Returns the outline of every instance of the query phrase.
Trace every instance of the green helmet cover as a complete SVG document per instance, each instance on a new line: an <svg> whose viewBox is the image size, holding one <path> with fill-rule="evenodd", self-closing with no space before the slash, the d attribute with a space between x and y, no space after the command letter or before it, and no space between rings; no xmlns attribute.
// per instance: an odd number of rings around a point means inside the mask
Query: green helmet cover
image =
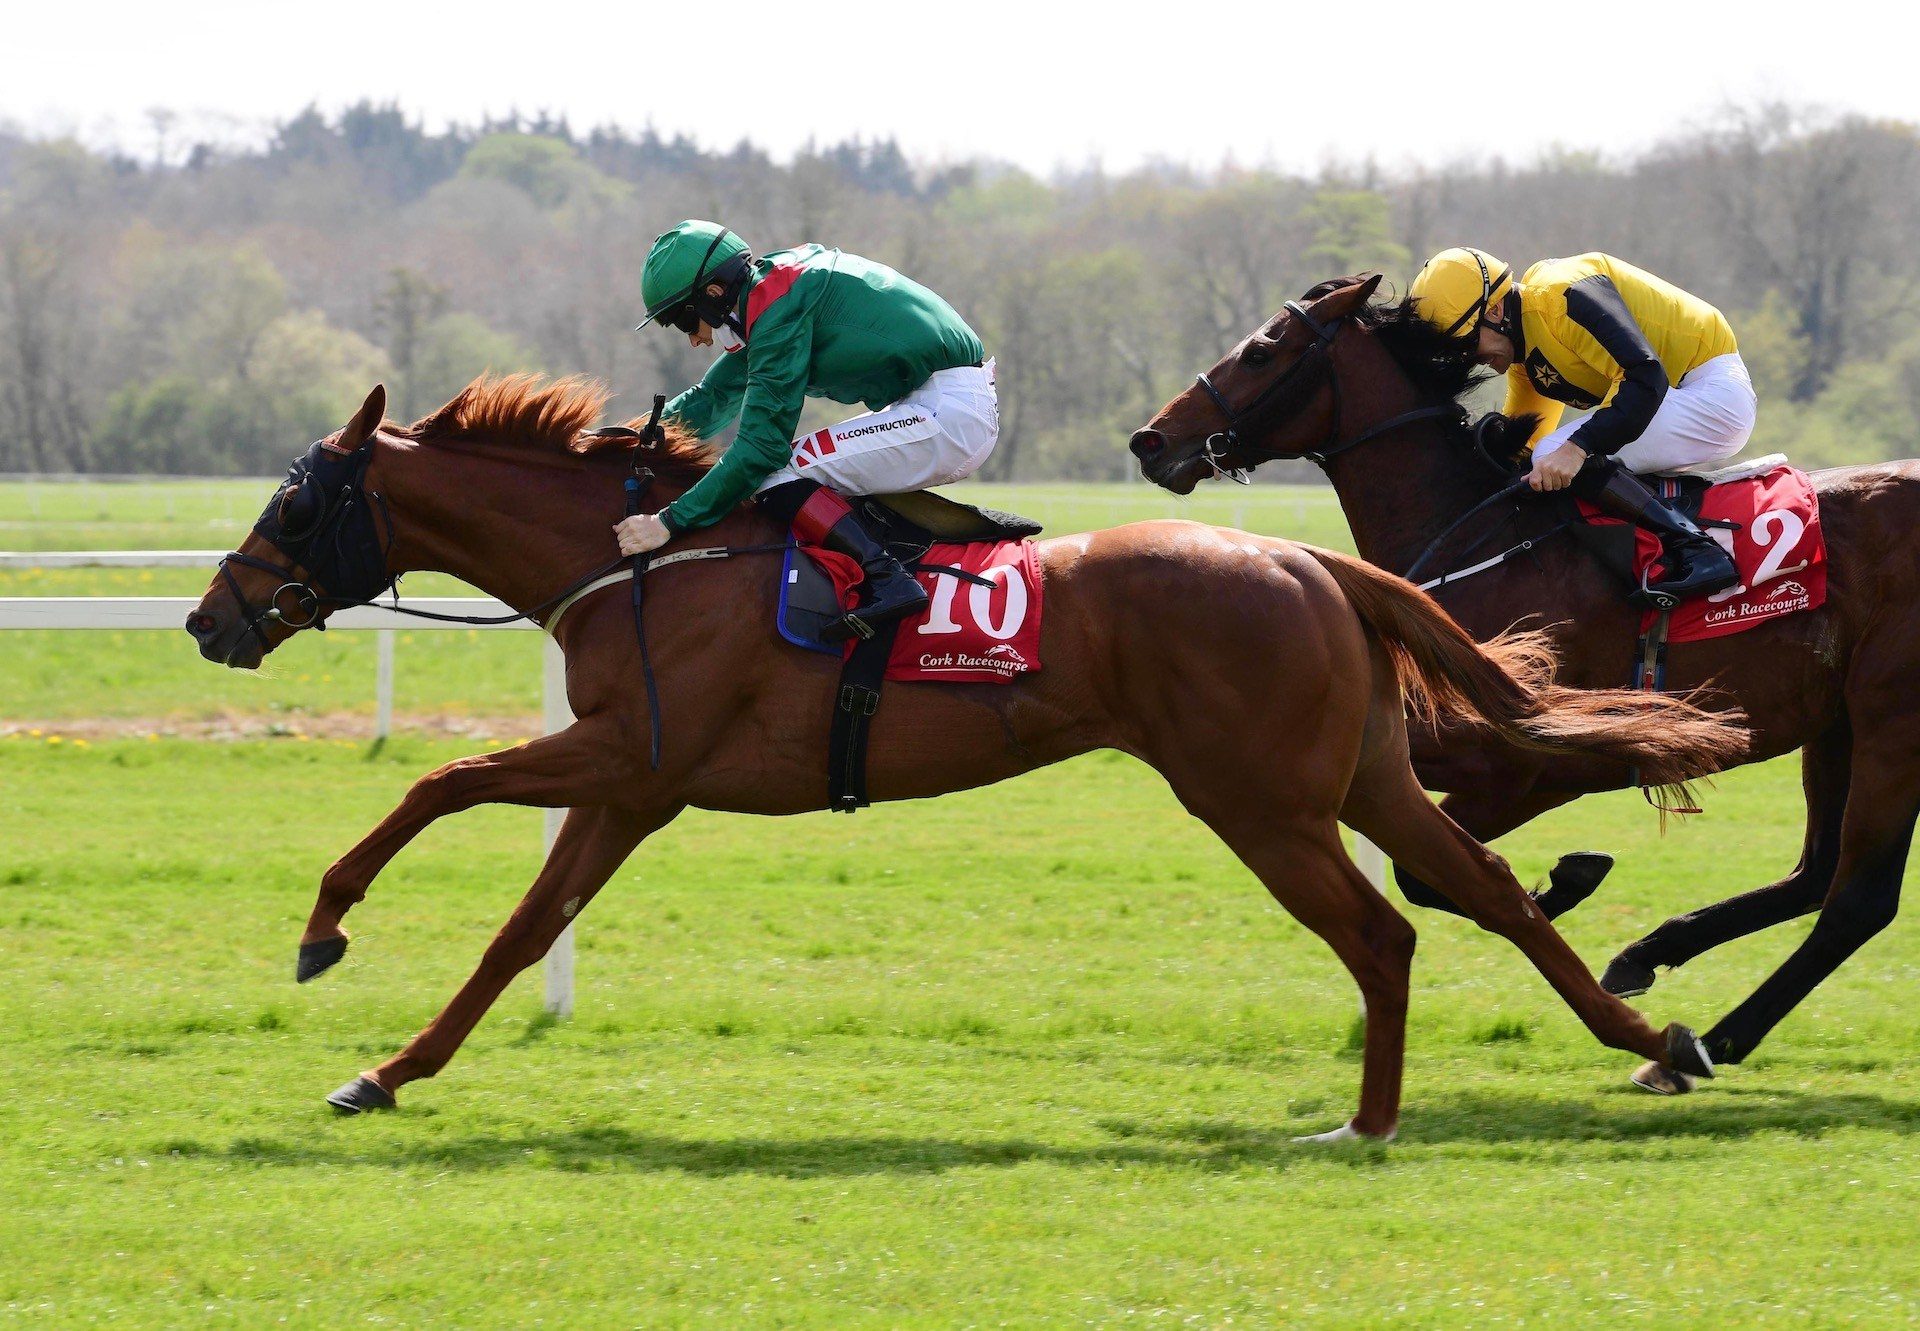
<svg viewBox="0 0 1920 1331"><path fill-rule="evenodd" d="M693 219L680 222L656 238L645 261L642 277L642 294L647 316L641 327L686 300L726 261L748 250L741 238L715 222Z"/></svg>

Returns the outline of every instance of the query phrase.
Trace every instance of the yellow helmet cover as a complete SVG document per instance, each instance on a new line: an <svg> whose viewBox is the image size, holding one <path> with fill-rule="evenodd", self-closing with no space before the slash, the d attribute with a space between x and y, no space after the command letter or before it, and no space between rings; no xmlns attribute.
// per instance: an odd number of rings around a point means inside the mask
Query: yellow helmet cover
<svg viewBox="0 0 1920 1331"><path fill-rule="evenodd" d="M1470 335L1488 309L1496 309L1513 287L1511 268L1485 252L1471 247L1452 247L1429 258L1416 275L1409 292L1421 316L1450 336Z"/></svg>

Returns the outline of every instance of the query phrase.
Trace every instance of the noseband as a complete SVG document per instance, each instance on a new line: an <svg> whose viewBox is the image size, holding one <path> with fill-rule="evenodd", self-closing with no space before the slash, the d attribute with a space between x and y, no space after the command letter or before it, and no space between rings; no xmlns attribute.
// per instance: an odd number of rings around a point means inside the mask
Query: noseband
<svg viewBox="0 0 1920 1331"><path fill-rule="evenodd" d="M1455 402L1402 413L1368 428L1350 439L1340 441L1343 400L1339 375L1333 372L1330 349L1350 315L1323 323L1298 301L1287 301L1283 309L1311 331L1315 340L1291 366L1242 408L1234 408L1204 372L1196 376L1196 385L1205 391L1225 419L1225 428L1206 437L1200 453L1216 476L1250 485L1252 465L1235 465L1234 456L1256 455L1253 463L1298 455L1325 469L1330 459L1414 421L1452 416L1465 420L1465 411ZM1300 408L1323 374L1332 390L1332 412L1326 439L1318 448L1286 455L1246 443L1240 433L1251 422L1270 415L1277 418ZM1300 402L1282 401L1290 393L1300 394ZM1288 409L1284 414L1276 409L1283 404Z"/></svg>

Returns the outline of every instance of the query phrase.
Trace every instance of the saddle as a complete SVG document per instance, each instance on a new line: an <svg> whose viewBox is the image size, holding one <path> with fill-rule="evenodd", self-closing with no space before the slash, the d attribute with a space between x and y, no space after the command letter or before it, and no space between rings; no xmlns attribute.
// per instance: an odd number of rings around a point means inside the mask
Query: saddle
<svg viewBox="0 0 1920 1331"><path fill-rule="evenodd" d="M823 631L847 612L849 595L860 579L860 570L844 557L802 545L790 531L781 569L775 624L781 636L796 647L843 658L828 744L828 809L851 813L869 804L865 772L868 726L879 705L885 680L1001 683L1039 668L1040 584L1031 538L1043 531L1040 523L1021 516L969 505L931 491L850 499L861 521L901 564L924 581L945 576L967 586L968 595L934 593L933 609L942 613L941 629L952 632L953 645L940 651L901 650L900 635L911 624L919 635L929 630L925 615L885 624L871 637L845 642L824 640ZM995 640L968 651L965 619L994 616L994 596L1001 598L999 617L986 632ZM1017 622L1010 607L1016 597L1020 606Z"/></svg>
<svg viewBox="0 0 1920 1331"><path fill-rule="evenodd" d="M1041 533L1042 524L1022 516L966 504L930 490L896 495L859 497L849 501L867 528L906 569L916 571L936 545L995 544L1029 539ZM783 639L804 649L837 656L847 653L845 643L826 641L822 631L845 615L845 583L850 571L827 562L833 557L804 548L789 531L782 570L776 625Z"/></svg>
<svg viewBox="0 0 1920 1331"><path fill-rule="evenodd" d="M1644 611L1635 683L1656 687L1666 641L1694 641L1736 633L1768 621L1822 606L1826 596L1826 552L1817 496L1808 477L1777 453L1712 471L1647 478L1660 496L1725 543L1742 578L1738 585L1713 596L1685 601L1667 612ZM1640 586L1664 555L1657 536L1598 514L1579 501L1567 498L1572 533L1630 588Z"/></svg>
<svg viewBox="0 0 1920 1331"><path fill-rule="evenodd" d="M1763 477L1781 468L1792 470L1786 454L1774 453L1708 470L1649 475L1644 479L1664 499L1700 526L1730 528L1729 520L1703 516L1703 507L1711 488ZM1595 520L1567 491L1558 495L1576 538L1631 590L1638 588L1648 560L1633 528L1622 523Z"/></svg>

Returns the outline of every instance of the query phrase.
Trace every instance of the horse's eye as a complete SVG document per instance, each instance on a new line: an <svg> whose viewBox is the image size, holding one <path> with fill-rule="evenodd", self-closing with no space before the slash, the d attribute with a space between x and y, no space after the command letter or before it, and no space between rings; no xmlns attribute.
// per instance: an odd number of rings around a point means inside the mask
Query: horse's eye
<svg viewBox="0 0 1920 1331"><path fill-rule="evenodd" d="M1251 368L1258 368L1268 364L1272 361L1273 357L1271 350L1263 346L1255 345L1249 347L1243 355L1243 363Z"/></svg>

